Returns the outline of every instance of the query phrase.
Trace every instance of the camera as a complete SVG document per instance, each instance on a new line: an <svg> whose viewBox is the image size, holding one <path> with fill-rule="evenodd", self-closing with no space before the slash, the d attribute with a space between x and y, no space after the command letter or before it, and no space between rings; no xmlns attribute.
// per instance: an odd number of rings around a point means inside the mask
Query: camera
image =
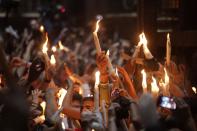
<svg viewBox="0 0 197 131"><path fill-rule="evenodd" d="M175 110L176 108L176 104L173 98L165 96L160 96L158 100L158 104L159 106L164 108L171 109Z"/></svg>

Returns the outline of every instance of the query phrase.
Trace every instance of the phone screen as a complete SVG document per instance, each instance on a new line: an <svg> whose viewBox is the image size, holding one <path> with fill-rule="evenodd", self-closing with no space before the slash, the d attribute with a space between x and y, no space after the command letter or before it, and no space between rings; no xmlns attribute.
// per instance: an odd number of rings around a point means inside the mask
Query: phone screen
<svg viewBox="0 0 197 131"><path fill-rule="evenodd" d="M168 97L164 96L162 96L160 102L160 106L165 108L172 109L176 109L176 104L173 99L173 98Z"/></svg>

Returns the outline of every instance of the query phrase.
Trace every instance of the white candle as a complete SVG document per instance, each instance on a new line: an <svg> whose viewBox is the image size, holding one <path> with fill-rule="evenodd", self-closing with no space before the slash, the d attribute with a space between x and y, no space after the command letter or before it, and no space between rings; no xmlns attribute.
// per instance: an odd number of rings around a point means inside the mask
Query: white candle
<svg viewBox="0 0 197 131"><path fill-rule="evenodd" d="M100 73L98 70L95 74L95 80L94 93L94 99L95 111L98 112L99 110L99 88L98 90L99 86L98 88L100 81Z"/></svg>
<svg viewBox="0 0 197 131"><path fill-rule="evenodd" d="M98 55L101 51L100 43L98 37L97 33L99 28L99 23L101 20L102 19L98 19L96 23L96 28L94 32L93 33L94 42L96 47L96 51Z"/></svg>
<svg viewBox="0 0 197 131"><path fill-rule="evenodd" d="M141 71L142 77L142 81L143 93L147 93L147 79L146 81L147 78L145 70L144 69Z"/></svg>
<svg viewBox="0 0 197 131"><path fill-rule="evenodd" d="M168 67L170 65L171 53L171 47L170 36L168 32L167 37L166 50L166 63Z"/></svg>
<svg viewBox="0 0 197 131"><path fill-rule="evenodd" d="M164 90L163 94L166 96L167 96L171 95L169 93L169 76L168 76L166 68L164 68L165 76L164 82L165 82L164 86Z"/></svg>

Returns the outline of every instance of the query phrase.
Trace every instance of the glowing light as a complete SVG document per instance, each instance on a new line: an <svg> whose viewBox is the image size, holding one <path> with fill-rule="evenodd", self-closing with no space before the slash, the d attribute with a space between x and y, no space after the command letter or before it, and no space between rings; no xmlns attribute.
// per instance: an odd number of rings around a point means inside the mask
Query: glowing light
<svg viewBox="0 0 197 131"><path fill-rule="evenodd" d="M61 122L62 128L64 131L66 129L63 121Z"/></svg>
<svg viewBox="0 0 197 131"><path fill-rule="evenodd" d="M156 79L152 76L151 90L153 93L158 93L159 91L159 90Z"/></svg>
<svg viewBox="0 0 197 131"><path fill-rule="evenodd" d="M141 71L142 77L142 83L143 91L146 92L147 92L147 79L146 81L147 77L145 70L144 69Z"/></svg>
<svg viewBox="0 0 197 131"><path fill-rule="evenodd" d="M143 50L146 58L148 59L152 59L153 57L149 49L148 48L147 44L148 42L145 36L144 32L141 33L143 34L140 34L139 38L140 36L140 42L138 42L143 44Z"/></svg>
<svg viewBox="0 0 197 131"><path fill-rule="evenodd" d="M57 50L57 49L54 45L52 48L53 53L54 52L58 51Z"/></svg>
<svg viewBox="0 0 197 131"><path fill-rule="evenodd" d="M100 72L98 71L96 71L95 76L95 85L99 85L100 81Z"/></svg>
<svg viewBox="0 0 197 131"><path fill-rule="evenodd" d="M58 106L59 110L62 106L63 101L65 96L67 92L68 91L63 88L61 88L58 93L59 94L59 98L58 102L59 108Z"/></svg>
<svg viewBox="0 0 197 131"><path fill-rule="evenodd" d="M170 36L168 32L167 37L166 50L166 62L169 67L171 56L171 47Z"/></svg>
<svg viewBox="0 0 197 131"><path fill-rule="evenodd" d="M119 76L117 67L115 70L116 76L120 77Z"/></svg>
<svg viewBox="0 0 197 131"><path fill-rule="evenodd" d="M47 54L48 48L47 43L48 45L48 36L46 34L46 40L44 44L43 45L42 52L45 54Z"/></svg>
<svg viewBox="0 0 197 131"><path fill-rule="evenodd" d="M42 24L39 29L41 32L44 32L44 26Z"/></svg>
<svg viewBox="0 0 197 131"><path fill-rule="evenodd" d="M54 55L51 55L50 63L53 65L57 64L56 63L56 61Z"/></svg>
<svg viewBox="0 0 197 131"><path fill-rule="evenodd" d="M192 87L193 92L196 94L197 94L197 92L196 87Z"/></svg>
<svg viewBox="0 0 197 131"><path fill-rule="evenodd" d="M63 46L61 41L58 42L58 43L60 50L65 50L63 51L68 52L69 50L67 47Z"/></svg>
<svg viewBox="0 0 197 131"><path fill-rule="evenodd" d="M165 84L166 86L169 85L169 77L167 73L166 68L164 68L165 76Z"/></svg>
<svg viewBox="0 0 197 131"><path fill-rule="evenodd" d="M103 19L98 19L96 23L96 28L94 32L97 33L99 29L99 22Z"/></svg>
<svg viewBox="0 0 197 131"><path fill-rule="evenodd" d="M83 90L82 87L80 87L79 92L80 96L81 95L83 94Z"/></svg>
<svg viewBox="0 0 197 131"><path fill-rule="evenodd" d="M43 110L43 114L41 115L44 115L46 107L46 102L44 100L41 104L40 102L40 106L41 106Z"/></svg>

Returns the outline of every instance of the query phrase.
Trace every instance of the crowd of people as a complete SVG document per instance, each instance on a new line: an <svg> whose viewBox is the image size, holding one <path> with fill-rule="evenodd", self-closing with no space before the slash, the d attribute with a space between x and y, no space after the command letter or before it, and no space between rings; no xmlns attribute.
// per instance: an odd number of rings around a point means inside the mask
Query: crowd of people
<svg viewBox="0 0 197 131"><path fill-rule="evenodd" d="M19 34L10 26L6 28L0 39L1 50L0 51L0 130L5 131L55 131L74 130L95 131L99 130L120 131L138 131L142 130L153 131L163 131L167 130L174 131L196 131L197 115L196 92L196 88L191 86L190 82L187 77L187 70L184 64L177 65L172 59L168 65L164 60L159 62L149 51L147 53L148 48L144 49L144 43L139 42L136 46L132 44L127 40L120 38L115 34L113 38L106 37L106 30L101 26L100 31L99 38L101 45L102 52L96 52L91 30L78 27L64 26L58 31L48 31L37 19L30 22L31 28L25 28L23 33ZM169 77L168 90L163 89L166 71ZM152 89L154 78L158 81L155 83L159 88L155 95ZM143 68L146 73L146 78L142 74ZM111 54L106 55L108 48ZM141 82L146 80L146 85ZM109 66L111 62L113 66ZM164 100L164 105L161 104Z"/></svg>

